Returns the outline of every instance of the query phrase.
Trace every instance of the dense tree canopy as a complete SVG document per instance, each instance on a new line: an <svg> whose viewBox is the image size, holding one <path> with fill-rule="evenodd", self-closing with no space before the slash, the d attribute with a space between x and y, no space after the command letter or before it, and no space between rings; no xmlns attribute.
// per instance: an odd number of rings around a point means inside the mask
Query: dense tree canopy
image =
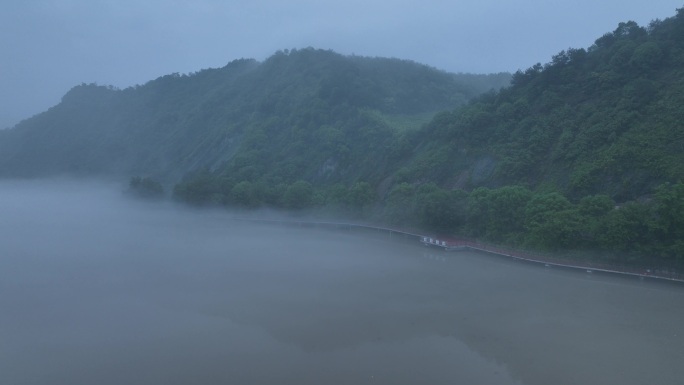
<svg viewBox="0 0 684 385"><path fill-rule="evenodd" d="M427 167L441 186L473 188L480 186L494 187L509 184L524 184L532 188L552 184L570 198L577 199L587 195L606 194L619 201L631 200L653 193L655 187L666 182L676 182L684 176L684 135L682 114L684 77L680 67L684 57L683 17L680 10L677 16L642 27L633 22L622 23L613 31L596 40L595 44L587 49L570 49L562 51L545 65L537 65L513 75L512 86L498 93L488 94L466 106L433 120L420 134L419 150L405 169L407 180L421 180ZM461 178L467 172L470 178Z"/></svg>
<svg viewBox="0 0 684 385"><path fill-rule="evenodd" d="M266 178L268 184L289 183L299 179L353 182L360 175L368 177L388 170L374 171L369 165L383 165L399 131L416 129L439 110L452 108L487 90L508 84L510 74L481 75L453 74L404 60L339 55L333 52L309 48L300 50L280 51L262 62L247 59L235 60L222 68L202 70L196 73L166 75L142 85L121 90L84 83L69 91L58 105L19 124L11 130L0 132L0 176L93 175L151 175L167 183L175 183L185 174L207 168L222 178L228 173L235 183Z"/></svg>
<svg viewBox="0 0 684 385"><path fill-rule="evenodd" d="M597 39L589 49L563 49L546 64L537 64L512 76L511 86L499 89L509 81L507 75L455 75L403 60L338 56L334 52L309 49L278 52L262 63L240 59L220 69L204 70L192 75L170 75L124 91L90 85L76 87L54 108L0 134L0 175L48 174L67 170L75 174L122 173L129 175L159 175L173 187L173 198L187 203L249 209L267 207L339 215L522 248L597 258L613 263L684 267L684 71L684 10L675 16L643 27L633 22L620 23L615 30ZM142 187L142 178L130 182Z"/></svg>

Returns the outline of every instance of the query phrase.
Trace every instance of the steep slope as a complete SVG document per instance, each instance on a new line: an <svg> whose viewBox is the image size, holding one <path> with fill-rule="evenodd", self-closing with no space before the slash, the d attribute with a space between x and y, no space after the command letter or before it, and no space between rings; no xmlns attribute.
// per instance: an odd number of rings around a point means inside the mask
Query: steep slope
<svg viewBox="0 0 684 385"><path fill-rule="evenodd" d="M94 85L77 86L67 93L58 105L0 134L0 176L40 176L60 174L125 176L140 175L153 176L172 183L189 171L207 168L213 170L225 168L245 174L263 173L280 165L287 159L294 160L273 172L285 178L315 178L318 168L333 179L342 179L345 170L358 169L360 159L355 156L386 146L399 129L417 126L429 119L434 112L459 105L481 92L503 86L509 79L506 74L489 76L451 74L402 60L343 56L329 51L304 49L277 53L262 63L251 60L237 60L220 69L210 69L187 75L168 75L139 86L120 90Z"/></svg>
<svg viewBox="0 0 684 385"><path fill-rule="evenodd" d="M544 66L538 64L514 75L511 86L501 92L487 95L465 107L438 116L413 138L419 143L413 157L397 175L399 181L432 180L445 187L474 188L480 186L496 187L512 184L558 189L570 197L578 198L592 194L607 194L618 201L630 200L652 193L654 187L665 182L676 182L684 178L684 69L684 14L680 9L675 17L653 22L645 29L633 22L621 23L616 30L601 37L588 49L571 49L561 52Z"/></svg>

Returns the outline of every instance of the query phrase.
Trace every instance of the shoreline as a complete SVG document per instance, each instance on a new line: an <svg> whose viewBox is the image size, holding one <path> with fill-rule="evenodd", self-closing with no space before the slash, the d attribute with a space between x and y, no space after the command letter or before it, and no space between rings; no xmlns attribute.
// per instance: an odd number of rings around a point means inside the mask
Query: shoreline
<svg viewBox="0 0 684 385"><path fill-rule="evenodd" d="M684 284L684 275L675 273L664 274L658 270L642 269L631 269L595 263L582 263L578 261L564 260L516 250L503 248L472 241L433 237L415 232L364 224L341 222L274 219L234 217L233 219L240 221L261 222L259 223L306 227L325 228L335 230L347 230L358 229L366 231L373 231L387 233L391 239L394 235L406 238L413 238L418 242L428 247L439 248L445 252L474 251L511 259L526 263L540 265L590 274L606 274L652 281L680 284Z"/></svg>

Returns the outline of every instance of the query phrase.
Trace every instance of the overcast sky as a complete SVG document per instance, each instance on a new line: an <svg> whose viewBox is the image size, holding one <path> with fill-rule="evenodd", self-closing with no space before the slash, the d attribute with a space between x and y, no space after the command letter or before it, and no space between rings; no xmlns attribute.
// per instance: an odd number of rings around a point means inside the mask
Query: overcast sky
<svg viewBox="0 0 684 385"><path fill-rule="evenodd" d="M0 127L6 127L58 103L62 95L77 84L93 82L122 88L143 83L169 73L185 73L223 65L237 58L265 59L279 49L313 47L333 50L345 54L394 57L412 60L452 72L488 73L524 69L538 62L547 63L553 54L569 47L586 48L602 35L615 29L619 22L631 20L646 26L652 19L670 17L684 4L683 0L348 0L341 1L303 0L1 0L0 9Z"/></svg>

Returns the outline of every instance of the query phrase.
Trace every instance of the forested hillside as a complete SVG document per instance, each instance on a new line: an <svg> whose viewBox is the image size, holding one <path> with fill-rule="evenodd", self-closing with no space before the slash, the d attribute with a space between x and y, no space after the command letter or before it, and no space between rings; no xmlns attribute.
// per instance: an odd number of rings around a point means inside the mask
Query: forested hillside
<svg viewBox="0 0 684 385"><path fill-rule="evenodd" d="M485 91L508 84L510 74L480 75L451 74L409 61L339 55L330 51L303 49L277 53L261 63L251 60L236 60L222 68L204 70L193 74L164 76L143 85L121 90L95 85L80 85L69 91L58 105L5 131L0 131L0 176L45 176L59 174L98 176L151 176L172 184L188 171L226 169L238 174L239 180L251 180L265 172L286 180L319 178L349 181L356 177L370 177L377 171L367 165L386 162L387 154L380 150L394 141L399 130L416 128L439 110L452 108Z"/></svg>
<svg viewBox="0 0 684 385"><path fill-rule="evenodd" d="M684 24L680 13L677 17L653 22L645 29L633 22L621 23L616 30L601 37L588 49L569 49L558 54L544 66L538 64L514 75L511 88L481 98L467 107L442 114L416 136L419 143L416 155L400 174L408 181L430 178L445 187L496 187L509 184L524 184L533 188L542 185L553 185L569 197L577 199L589 194L604 193L619 201L632 200L652 193L654 187L665 182L677 182L684 174Z"/></svg>
<svg viewBox="0 0 684 385"><path fill-rule="evenodd" d="M559 52L546 65L537 64L514 75L454 75L411 62L394 59L350 57L313 49L279 52L262 63L251 60L237 60L222 68L201 71L195 74L165 76L138 87L120 90L86 84L72 89L56 107L0 134L0 175L29 176L63 174L131 176L131 194L159 196L158 180L173 187L172 197L185 203L247 209L263 207L297 210L382 223L579 258L594 258L616 264L684 268L684 10L672 17L643 27L628 21L598 39L590 48L572 48Z"/></svg>
<svg viewBox="0 0 684 385"><path fill-rule="evenodd" d="M603 35L591 48L563 50L545 65L538 64L514 75L511 87L479 97L465 106L441 113L419 130L407 130L394 137L366 113L359 114L361 131L345 128L346 133L366 133L353 139L366 142L358 153L334 146L334 134L323 140L313 136L311 126L299 132L303 140L282 161L294 170L280 169L272 175L261 161L272 150L262 141L254 141L255 157L238 164L232 163L218 171L192 174L174 188L176 198L198 204L212 202L235 207L279 207L291 209L313 208L378 221L395 226L416 227L453 236L463 236L514 247L557 253L575 258L598 258L608 263L682 268L684 262L684 122L681 107L684 103L684 14L680 10L677 16L642 27L632 22L621 23L613 32ZM346 159L344 153L373 167L341 168L351 178L323 184L327 170L339 170L337 161ZM328 149L315 160L324 168L307 170L305 161L299 168L291 162L309 144ZM288 127L307 127L295 120ZM273 135L266 126L263 138ZM254 170L253 174L243 175L244 170ZM288 145L298 142L283 138Z"/></svg>
<svg viewBox="0 0 684 385"><path fill-rule="evenodd" d="M416 145L411 156L394 175L394 186L385 199L384 215L397 223L411 221L496 243L563 252L580 251L585 255L598 255L618 263L684 264L684 82L684 11L679 10L676 16L641 27L633 22L620 23L616 30L601 37L588 49L568 49L556 55L545 65L538 64L514 74L511 87L481 97L464 107L440 114L420 131L409 136Z"/></svg>

